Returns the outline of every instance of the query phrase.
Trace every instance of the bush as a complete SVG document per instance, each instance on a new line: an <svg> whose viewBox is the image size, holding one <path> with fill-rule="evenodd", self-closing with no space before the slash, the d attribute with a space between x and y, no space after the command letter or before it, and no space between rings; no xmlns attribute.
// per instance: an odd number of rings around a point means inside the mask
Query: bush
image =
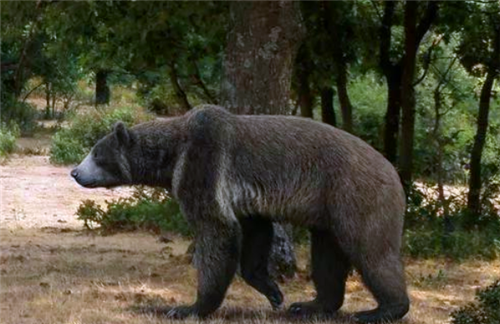
<svg viewBox="0 0 500 324"><path fill-rule="evenodd" d="M476 301L452 313L452 324L496 324L500 323L500 279L488 287L476 293Z"/></svg>
<svg viewBox="0 0 500 324"><path fill-rule="evenodd" d="M113 125L120 120L129 126L151 119L152 117L144 112L141 108L134 106L126 106L124 107L109 107L101 109L92 109L80 114L74 114L70 122L70 127L61 129L54 135L51 149L50 158L51 162L57 164L67 164L78 163L85 157L96 142L111 131Z"/></svg>
<svg viewBox="0 0 500 324"><path fill-rule="evenodd" d="M0 124L0 157L5 157L9 154L12 153L15 148L16 139L20 134L19 128L16 124L12 124L10 127L5 124Z"/></svg>
<svg viewBox="0 0 500 324"><path fill-rule="evenodd" d="M137 187L133 195L128 198L122 198L110 201L106 201L106 208L102 208L93 201L89 200L83 201L77 212L78 219L82 220L86 228L91 230L98 229L104 233L108 234L121 231L129 231L142 230L151 231L156 233L165 232L173 232L188 236L192 234L187 222L183 216L177 203L162 189L146 189L143 187Z"/></svg>
<svg viewBox="0 0 500 324"><path fill-rule="evenodd" d="M443 256L456 260L463 260L471 258L479 258L491 260L500 257L500 239L496 230L484 230L466 231L457 229L450 233L446 234L440 226L434 229L424 230L411 230L407 229L404 234L404 253L412 257L419 258L433 258Z"/></svg>
<svg viewBox="0 0 500 324"><path fill-rule="evenodd" d="M430 258L442 256L458 260L477 257L487 259L492 259L500 257L500 218L498 208L491 198L499 196L497 188L493 184L485 189L482 202L483 212L480 216L471 216L466 207L466 200L461 196L450 196L443 202L438 201L436 193L428 187L422 186L413 188L408 198L408 207L405 220L404 247L404 252L411 257ZM448 218L444 217L443 213L445 203L448 211Z"/></svg>
<svg viewBox="0 0 500 324"><path fill-rule="evenodd" d="M9 125L14 123L18 126L18 130L25 134L32 134L33 130L35 129L36 123L35 121L37 113L35 108L29 104L25 102L19 102L14 98L6 95L2 100L1 107L2 107L1 112L2 121L9 124Z"/></svg>

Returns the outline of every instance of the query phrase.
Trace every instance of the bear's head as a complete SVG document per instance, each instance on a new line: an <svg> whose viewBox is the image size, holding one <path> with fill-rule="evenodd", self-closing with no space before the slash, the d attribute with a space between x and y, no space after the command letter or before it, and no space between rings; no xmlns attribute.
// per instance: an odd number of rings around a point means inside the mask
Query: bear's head
<svg viewBox="0 0 500 324"><path fill-rule="evenodd" d="M71 176L82 186L88 188L104 187L110 188L122 185L132 184L132 178L128 151L132 149L135 141L134 135L132 131L128 130L122 122L117 122L112 133L99 140L88 155L76 168L71 171Z"/></svg>

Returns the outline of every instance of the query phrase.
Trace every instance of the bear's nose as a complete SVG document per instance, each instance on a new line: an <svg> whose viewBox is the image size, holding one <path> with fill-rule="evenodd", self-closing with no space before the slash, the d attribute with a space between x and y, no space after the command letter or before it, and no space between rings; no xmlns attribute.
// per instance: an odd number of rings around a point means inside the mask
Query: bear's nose
<svg viewBox="0 0 500 324"><path fill-rule="evenodd" d="M78 177L78 173L77 169L73 169L70 174L71 174L72 177L76 179Z"/></svg>

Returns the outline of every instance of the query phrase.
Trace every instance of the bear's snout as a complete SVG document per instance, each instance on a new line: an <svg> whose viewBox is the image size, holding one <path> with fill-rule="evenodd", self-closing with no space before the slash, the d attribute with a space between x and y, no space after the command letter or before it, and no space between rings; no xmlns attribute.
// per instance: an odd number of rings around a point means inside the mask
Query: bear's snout
<svg viewBox="0 0 500 324"><path fill-rule="evenodd" d="M74 179L77 179L79 175L78 171L76 168L72 170L70 174Z"/></svg>

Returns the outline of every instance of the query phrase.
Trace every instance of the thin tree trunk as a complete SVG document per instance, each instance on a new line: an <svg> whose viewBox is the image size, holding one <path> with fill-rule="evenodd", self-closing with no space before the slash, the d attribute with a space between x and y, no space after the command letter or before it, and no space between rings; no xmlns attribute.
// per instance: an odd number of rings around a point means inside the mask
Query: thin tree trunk
<svg viewBox="0 0 500 324"><path fill-rule="evenodd" d="M193 83L202 90L203 93L207 100L212 104L217 104L217 100L215 97L209 90L206 86L201 77L201 73L200 72L197 64L195 58L191 58L190 60L192 65L194 69L194 74L192 75Z"/></svg>
<svg viewBox="0 0 500 324"><path fill-rule="evenodd" d="M414 1L406 1L405 8L405 20L404 24L405 36L405 53L403 63L403 67L401 83L402 128L401 139L402 140L399 160L400 174L403 185L407 194L411 186L413 161L413 147L415 119L415 96L413 84L416 60L416 41L415 37L416 29L416 21L418 10L418 3Z"/></svg>
<svg viewBox="0 0 500 324"><path fill-rule="evenodd" d="M47 82L45 85L46 104L45 117L46 119L50 118L50 114L51 92L51 86L50 82Z"/></svg>
<svg viewBox="0 0 500 324"><path fill-rule="evenodd" d="M417 52L422 38L429 29L437 14L437 3L433 1L428 1L426 11L417 27L417 19L419 2L415 1L406 1L405 6L404 22L405 38L405 51L402 68L401 89L402 124L401 143L401 147L399 159L399 168L401 180L407 194L410 190L412 183L413 159L414 134L415 122L415 95L414 82L416 59Z"/></svg>
<svg viewBox="0 0 500 324"><path fill-rule="evenodd" d="M390 1L384 3L384 13L380 30L380 34L379 65L386 79L388 88L388 95L387 108L385 117L384 140L384 152L385 156L391 163L395 164L397 159L397 152L399 131L401 100L401 65L392 63L390 59L391 37L391 31L396 2Z"/></svg>
<svg viewBox="0 0 500 324"><path fill-rule="evenodd" d="M52 99L51 112L51 118L54 118L55 117L56 107L57 97L56 99L56 94L55 91L52 95Z"/></svg>
<svg viewBox="0 0 500 324"><path fill-rule="evenodd" d="M171 63L170 65L169 74L170 80L175 92L176 98L178 102L185 111L187 111L191 109L192 108L189 102L186 94L182 88L179 82L177 71L176 66L175 68L175 63Z"/></svg>
<svg viewBox="0 0 500 324"><path fill-rule="evenodd" d="M444 193L444 172L443 168L444 152L444 142L440 135L441 119L443 115L441 111L441 86L444 80L441 80L434 91L434 102L435 118L433 132L432 132L435 144L437 154L436 159L436 174L438 190L438 200L442 206L444 225L444 230L445 236L453 231L453 225L450 218L449 211L449 206Z"/></svg>
<svg viewBox="0 0 500 324"><path fill-rule="evenodd" d="M352 133L353 129L352 110L352 106L348 95L347 88L347 68L344 62L337 64L337 78L336 82L341 111L342 113L342 128L346 131Z"/></svg>
<svg viewBox="0 0 500 324"><path fill-rule="evenodd" d="M397 151L400 119L401 101L401 70L399 66L395 66L391 72L386 75L388 90L387 110L385 116L384 143L384 148L385 156L391 163L395 164L397 160Z"/></svg>
<svg viewBox="0 0 500 324"><path fill-rule="evenodd" d="M324 87L321 91L321 97L322 117L322 121L333 126L337 126L336 119L333 102L334 92L332 88L330 87Z"/></svg>
<svg viewBox="0 0 500 324"><path fill-rule="evenodd" d="M96 105L105 104L109 104L110 98L110 89L107 83L108 71L103 70L99 70L96 74L96 88L95 101Z"/></svg>
<svg viewBox="0 0 500 324"><path fill-rule="evenodd" d="M491 93L496 75L495 71L490 71L487 76L482 88L480 97L479 110L477 121L477 129L471 154L469 188L468 197L468 208L471 214L478 216L481 212L481 208L480 197L482 184L481 177L481 164L482 154L485 143L488 125L488 118L490 105Z"/></svg>
<svg viewBox="0 0 500 324"><path fill-rule="evenodd" d="M221 104L233 113L242 114L290 114L292 110L290 106L290 90L293 67L297 50L304 33L302 25L298 3L291 1L247 2L240 1L230 3L230 14L232 27L229 33L225 52L224 73L221 85ZM274 277L291 276L295 273L296 263L291 240L291 227L278 224L274 224L274 238L270 257L269 270Z"/></svg>
<svg viewBox="0 0 500 324"><path fill-rule="evenodd" d="M481 189L482 185L481 172L481 162L483 150L486 139L488 124L488 119L492 90L495 79L499 76L500 62L500 23L495 24L495 32L493 42L493 51L485 82L481 90L479 106L479 111L477 121L477 129L471 154L468 200L468 209L471 215L479 216L481 212Z"/></svg>
<svg viewBox="0 0 500 324"><path fill-rule="evenodd" d="M338 10L335 10L335 3L324 1L322 3L324 9L323 22L327 31L331 38L332 43L336 45L332 47L332 52L336 73L336 84L342 118L342 128L346 131L352 133L353 129L353 123L352 106L347 89L348 81L348 66L346 61L345 48L343 45L344 39L342 32L342 28L337 21L342 18L339 15Z"/></svg>

